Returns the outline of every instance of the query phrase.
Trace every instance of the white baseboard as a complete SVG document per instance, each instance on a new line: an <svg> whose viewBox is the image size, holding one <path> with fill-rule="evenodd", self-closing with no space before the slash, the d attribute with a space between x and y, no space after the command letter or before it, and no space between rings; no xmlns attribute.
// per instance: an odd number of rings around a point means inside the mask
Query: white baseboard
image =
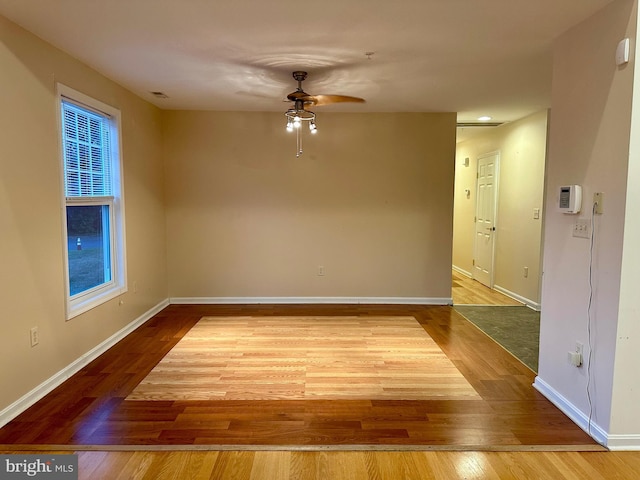
<svg viewBox="0 0 640 480"><path fill-rule="evenodd" d="M461 268L454 265L452 265L452 270L456 271L457 272L470 278L472 278L472 273L465 270Z"/></svg>
<svg viewBox="0 0 640 480"><path fill-rule="evenodd" d="M532 386L537 390L581 428L599 443L608 447L609 437L608 433L596 424L591 421L591 428L589 428L589 417L585 414L537 375Z"/></svg>
<svg viewBox="0 0 640 480"><path fill-rule="evenodd" d="M610 434L596 424L591 422L591 430L589 433L589 417L581 411L549 385L538 377L536 377L533 386L550 401L571 419L575 423L599 443L605 446L610 450L621 451L640 451L640 434Z"/></svg>
<svg viewBox="0 0 640 480"><path fill-rule="evenodd" d="M147 321L167 306L170 305L168 299L165 299L123 328L58 372L7 407L0 412L0 428L26 410L88 364Z"/></svg>
<svg viewBox="0 0 640 480"><path fill-rule="evenodd" d="M640 451L640 434L617 435L608 435L607 448L613 451Z"/></svg>
<svg viewBox="0 0 640 480"><path fill-rule="evenodd" d="M169 299L171 304L388 304L401 305L405 304L412 305L452 305L453 302L451 297L173 297Z"/></svg>
<svg viewBox="0 0 640 480"><path fill-rule="evenodd" d="M527 306L536 311L540 311L541 307L540 303L535 302L522 296L517 294L497 285L494 285L494 289L499 292L526 305Z"/></svg>

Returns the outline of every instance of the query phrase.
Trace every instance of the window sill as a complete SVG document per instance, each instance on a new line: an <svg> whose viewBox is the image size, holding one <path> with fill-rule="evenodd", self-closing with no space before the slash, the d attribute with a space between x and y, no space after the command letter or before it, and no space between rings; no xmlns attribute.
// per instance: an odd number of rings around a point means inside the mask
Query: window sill
<svg viewBox="0 0 640 480"><path fill-rule="evenodd" d="M107 302L127 292L127 288L126 285L114 285L84 297L73 299L68 299L67 304L67 310L66 319L69 320L82 314Z"/></svg>

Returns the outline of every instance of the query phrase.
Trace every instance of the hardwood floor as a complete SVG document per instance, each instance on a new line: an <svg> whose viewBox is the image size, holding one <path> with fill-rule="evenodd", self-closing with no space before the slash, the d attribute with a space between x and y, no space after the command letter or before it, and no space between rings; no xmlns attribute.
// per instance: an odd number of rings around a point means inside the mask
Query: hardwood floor
<svg viewBox="0 0 640 480"><path fill-rule="evenodd" d="M0 430L0 448L33 448L58 445L81 450L83 446L142 445L169 446L305 446L312 448L322 446L378 446L382 448L400 448L408 446L491 449L496 447L525 448L532 446L571 446L576 449L599 448L592 439L531 387L535 375L448 306L289 305L277 306L172 305L161 312L28 410ZM302 315L325 316L413 316L475 389L482 400L321 400L127 401L126 397L179 340L204 316L247 316L287 316Z"/></svg>
<svg viewBox="0 0 640 480"><path fill-rule="evenodd" d="M640 469L640 452L453 452L449 451L405 452L312 452L290 451L236 451L108 452L82 451L78 453L79 480L149 479L156 480L170 479L201 480L210 479L259 480L323 480L327 479L380 480L414 479L427 480L462 479L494 480L501 479L548 480L608 480L613 478L621 480L636 480Z"/></svg>
<svg viewBox="0 0 640 480"><path fill-rule="evenodd" d="M389 479L406 478L437 479L636 479L640 466L640 452L606 452L530 386L534 375L449 307L308 305L304 306L170 306L0 431L0 453L75 453L79 456L79 479L271 479ZM323 401L129 402L125 397L202 316L266 315L413 315L481 395L482 401Z"/></svg>
<svg viewBox="0 0 640 480"><path fill-rule="evenodd" d="M489 288L477 281L454 270L452 272L452 295L454 305L494 305L521 306L523 304L495 290Z"/></svg>

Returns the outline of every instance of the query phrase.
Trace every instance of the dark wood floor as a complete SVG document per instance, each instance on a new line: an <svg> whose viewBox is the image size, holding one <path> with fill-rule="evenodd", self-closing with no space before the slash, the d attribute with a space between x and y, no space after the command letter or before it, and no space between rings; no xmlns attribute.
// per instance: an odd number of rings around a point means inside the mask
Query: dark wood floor
<svg viewBox="0 0 640 480"><path fill-rule="evenodd" d="M549 446L571 446L576 449L596 447L595 442L533 388L534 373L449 307L408 306L322 305L252 306L172 305L161 312L46 397L0 430L0 449L51 445L239 445L283 446L354 445L416 445L487 449L498 447ZM413 315L481 396L482 400L377 401L359 400L239 401L125 401L126 396L201 317L207 315Z"/></svg>

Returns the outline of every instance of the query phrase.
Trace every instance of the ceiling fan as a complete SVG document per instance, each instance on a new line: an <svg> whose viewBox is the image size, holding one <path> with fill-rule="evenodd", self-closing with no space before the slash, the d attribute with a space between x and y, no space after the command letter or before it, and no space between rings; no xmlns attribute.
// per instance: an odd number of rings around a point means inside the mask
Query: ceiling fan
<svg viewBox="0 0 640 480"><path fill-rule="evenodd" d="M285 112L287 119L287 131L296 131L297 143L297 149L296 158L302 154L302 147L301 126L303 122L308 122L310 131L313 135L318 131L315 122L315 113L305 107L330 105L329 104L350 102L357 103L365 103L364 99L357 97L341 95L311 95L305 92L302 88L302 82L307 78L307 72L303 71L294 71L292 74L294 79L298 82L297 90L287 95L287 99L294 102L294 106Z"/></svg>
<svg viewBox="0 0 640 480"><path fill-rule="evenodd" d="M292 74L294 79L298 82L297 90L287 95L287 99L295 102L300 101L305 105L321 106L336 103L352 102L359 103L363 103L366 101L361 98L351 96L339 95L311 95L305 92L302 88L302 83L306 78L308 74L304 71L294 71Z"/></svg>

